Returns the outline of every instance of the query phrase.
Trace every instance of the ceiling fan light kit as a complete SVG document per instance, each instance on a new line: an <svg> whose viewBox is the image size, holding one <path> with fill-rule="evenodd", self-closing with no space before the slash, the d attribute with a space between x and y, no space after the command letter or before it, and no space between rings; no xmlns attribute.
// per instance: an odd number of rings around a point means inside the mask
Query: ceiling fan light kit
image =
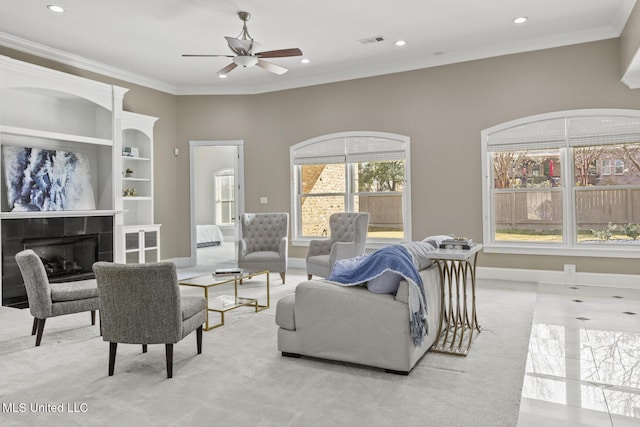
<svg viewBox="0 0 640 427"><path fill-rule="evenodd" d="M258 62L258 58L254 56L246 55L238 55L233 58L233 62L237 65L244 67L250 67L257 64Z"/></svg>
<svg viewBox="0 0 640 427"><path fill-rule="evenodd" d="M247 28L246 23L251 17L250 13L242 11L237 14L243 22L243 27L239 37L225 37L229 48L234 55L191 54L184 54L183 57L227 57L232 58L232 62L217 72L218 75L226 75L238 66L245 68L256 65L275 74L280 75L288 71L286 68L264 60L263 58L274 58L302 56L302 51L297 48L284 49L259 52L253 52L260 49L260 44L252 39Z"/></svg>

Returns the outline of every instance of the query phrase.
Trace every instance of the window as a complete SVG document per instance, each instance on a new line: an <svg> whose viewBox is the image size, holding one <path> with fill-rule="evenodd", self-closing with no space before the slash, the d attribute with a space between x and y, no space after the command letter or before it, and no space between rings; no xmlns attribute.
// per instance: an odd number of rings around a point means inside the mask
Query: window
<svg viewBox="0 0 640 427"><path fill-rule="evenodd" d="M482 131L483 175L484 245L489 252L603 256L603 250L608 256L640 257L640 127L640 110L579 110L536 116L507 123Z"/></svg>
<svg viewBox="0 0 640 427"><path fill-rule="evenodd" d="M230 226L235 224L235 196L234 173L233 169L223 169L215 173L214 177L215 201L215 224L219 226Z"/></svg>
<svg viewBox="0 0 640 427"><path fill-rule="evenodd" d="M329 216L336 212L369 212L370 218L367 238L369 243L387 243L411 239L410 224L409 177L409 137L376 132L349 132L328 135L299 143L291 148L292 190L292 242L301 244L313 238L329 236Z"/></svg>

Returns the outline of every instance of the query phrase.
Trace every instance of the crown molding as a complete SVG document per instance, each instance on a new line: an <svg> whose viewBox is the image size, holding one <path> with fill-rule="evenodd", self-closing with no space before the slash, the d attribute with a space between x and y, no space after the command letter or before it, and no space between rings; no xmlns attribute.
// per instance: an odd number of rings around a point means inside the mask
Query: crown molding
<svg viewBox="0 0 640 427"><path fill-rule="evenodd" d="M81 69L110 77L172 94L176 95L178 91L175 86L134 73L114 67L76 55L56 49L24 39L6 33L0 32L0 45L9 48Z"/></svg>

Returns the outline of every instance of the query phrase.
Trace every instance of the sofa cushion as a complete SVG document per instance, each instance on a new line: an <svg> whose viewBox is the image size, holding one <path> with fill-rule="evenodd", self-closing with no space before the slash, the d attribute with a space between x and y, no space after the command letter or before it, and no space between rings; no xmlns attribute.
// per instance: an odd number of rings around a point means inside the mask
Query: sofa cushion
<svg viewBox="0 0 640 427"><path fill-rule="evenodd" d="M97 284L95 279L89 279L91 280L86 280L70 282L54 283L50 283L51 297L51 302L57 302L72 301L99 297L98 294Z"/></svg>
<svg viewBox="0 0 640 427"><path fill-rule="evenodd" d="M252 252L247 254L244 258L245 261L278 261L282 258L278 252L268 251L258 251L256 252Z"/></svg>
<svg viewBox="0 0 640 427"><path fill-rule="evenodd" d="M308 263L324 266L328 266L329 262L330 255L315 255L317 256L312 256L308 258L307 259L307 263L310 264Z"/></svg>
<svg viewBox="0 0 640 427"><path fill-rule="evenodd" d="M367 288L370 292L382 294L391 294L395 295L397 293L399 285L403 278L402 276L390 270L388 270L383 273L377 277L373 279L368 281Z"/></svg>

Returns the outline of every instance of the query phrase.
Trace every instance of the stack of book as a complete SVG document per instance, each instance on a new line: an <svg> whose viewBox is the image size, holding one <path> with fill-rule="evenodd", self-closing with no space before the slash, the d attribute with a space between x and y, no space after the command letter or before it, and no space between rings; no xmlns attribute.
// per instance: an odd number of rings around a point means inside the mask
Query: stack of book
<svg viewBox="0 0 640 427"><path fill-rule="evenodd" d="M240 275L242 274L242 270L238 268L220 268L215 270L214 275L215 276L235 276Z"/></svg>
<svg viewBox="0 0 640 427"><path fill-rule="evenodd" d="M459 237L443 240L440 245L440 249L448 249L467 250L471 249L475 244L472 239L468 238Z"/></svg>

